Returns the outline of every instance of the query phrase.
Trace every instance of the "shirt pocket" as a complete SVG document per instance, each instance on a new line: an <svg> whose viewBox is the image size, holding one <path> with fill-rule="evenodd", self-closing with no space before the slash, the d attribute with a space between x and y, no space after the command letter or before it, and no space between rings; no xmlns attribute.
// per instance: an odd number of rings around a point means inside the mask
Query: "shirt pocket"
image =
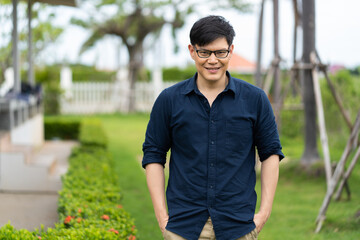
<svg viewBox="0 0 360 240"><path fill-rule="evenodd" d="M225 135L226 141L225 141L227 153L230 156L235 154L235 155L244 153L248 152L251 148L253 144L253 129L252 122L244 119L245 120L231 121L226 121L226 137Z"/></svg>

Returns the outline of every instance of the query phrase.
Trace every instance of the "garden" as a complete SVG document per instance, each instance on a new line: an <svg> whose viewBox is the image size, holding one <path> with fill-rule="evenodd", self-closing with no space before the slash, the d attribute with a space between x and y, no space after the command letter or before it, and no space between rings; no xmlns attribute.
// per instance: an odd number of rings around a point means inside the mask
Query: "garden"
<svg viewBox="0 0 360 240"><path fill-rule="evenodd" d="M301 136L287 136L283 134L281 138L286 159L280 165L280 177L272 214L264 229L259 236L259 240L292 239L335 239L357 239L360 234L360 219L356 212L360 210L359 202L360 192L358 185L360 178L360 168L355 168L353 174L349 180L349 185L352 194L349 201L345 197L340 202L331 202L323 228L319 234L315 234L315 220L326 192L326 182L322 164L315 166L307 172L303 170L299 163L303 149L303 140ZM133 115L117 115L101 116L100 118L108 135L109 143L109 150L118 161L115 169L120 179L119 183L125 195L122 204L134 218L138 230L137 239L157 239L161 240L162 236L155 218L149 194L147 189L144 171L141 167L141 150L144 134L149 116L145 114L137 114ZM345 146L346 141L342 143L340 139L330 138L332 160L339 159ZM260 184L256 185L256 191L260 194Z"/></svg>
<svg viewBox="0 0 360 240"><path fill-rule="evenodd" d="M58 206L59 220L52 229L18 230L9 224L0 228L0 239L120 239L161 240L162 236L155 217L147 187L144 171L141 166L142 148L149 114L141 113L121 114L84 116L45 116L45 138L76 139L82 144L74 150L70 159L70 167L63 179L63 188L60 192ZM358 239L360 235L360 208L359 204L360 192L358 185L360 181L360 168L356 166L348 182L351 193L350 200L344 195L340 201L332 201L327 212L327 217L320 233L315 234L315 220L326 192L326 182L323 163L319 163L305 170L300 163L304 147L302 132L304 121L303 111L284 109L281 114L281 140L286 158L280 163L280 177L273 208L272 215L259 236L259 240L290 239L310 239L319 240ZM340 159L349 135L349 131L337 108L323 80L322 90L329 140L331 159L334 163ZM353 120L358 106L356 98L360 93L358 78L345 71L338 74L332 78L336 85ZM299 103L300 97L289 97L286 101L292 103ZM260 184L256 184L256 190L260 196ZM318 145L321 152L320 141Z"/></svg>
<svg viewBox="0 0 360 240"><path fill-rule="evenodd" d="M171 64L163 53L171 39L175 40L172 47L178 52L181 48L181 31L191 14L206 14L206 8L210 7L224 11L235 10L234 26L242 22L240 13L251 13L251 6L245 1L177 1L133 1L135 6L131 12L132 2L109 0L89 1L76 12L65 8L58 10L36 2L48 2L54 4L77 5L75 0L65 1L19 1L19 10L16 6L18 1L1 0L0 21L4 27L0 28L0 84L7 82L5 78L12 79L14 94L21 94L21 78L30 85L41 84L44 95L38 94L45 116L45 139L67 139L76 140L81 144L72 150L67 173L62 176L62 188L59 194L57 209L59 218L52 228L28 230L15 228L10 223L0 227L0 240L57 239L84 239L159 240L163 239L155 217L141 162L142 158L142 146L149 117L149 113L136 113L135 104L129 104L130 114L120 114L77 116L61 115L61 98L64 92L59 83L59 75L63 66L71 67L73 82L116 82L118 66L125 65L121 56L117 56L115 69L98 70L95 66L104 58L111 58L105 53L114 52L118 55L129 54L130 86L137 82L150 82L152 71L140 68L150 49L156 64L149 67ZM280 116L279 130L285 158L280 165L280 174L272 214L259 236L259 240L275 240L280 239L293 240L354 240L360 238L360 168L358 163L347 182L351 194L345 195L338 201L331 201L321 231L315 234L316 219L327 189L324 165L322 161L306 168L301 164L304 151L304 106L300 95L308 89L299 81L292 86L293 93L287 95ZM294 61L310 65L303 56L310 56L304 50L319 50L324 55L324 50L315 48L315 28L332 32L334 27L326 21L334 19L332 15L323 15L316 13L321 21L315 21L315 1L302 1L292 0L293 6L285 12L294 12ZM320 82L325 112L325 120L329 143L331 162L336 165L343 153L350 132L324 79ZM344 69L331 77L352 123L359 109L360 83L360 66L348 71ZM330 38L319 34L317 46L333 46L326 51L335 55L350 52L346 60L353 58L352 51L346 51L350 45L352 50L359 44L350 42L355 37L346 32ZM79 27L89 33L79 49L63 48L58 39L68 28ZM162 69L163 81L179 81L192 77L196 67L189 64L186 68L172 67ZM339 19L351 19L351 10L356 8L354 3L341 4L341 7L348 6L347 10L336 5L335 11L348 13L346 18L337 18L337 25L344 25L341 30L358 29L349 23L339 23ZM94 47L109 35L117 39L112 50L104 51ZM273 1L274 43L278 37L278 2ZM271 65L285 66L287 56L282 52L287 43L274 48L276 56L284 55L280 65L272 61ZM298 31L305 47L301 55L295 51ZM281 84L290 86L290 75L281 69ZM69 46L80 45L79 38L70 32L65 36L71 40ZM254 83L252 74L235 74L231 75ZM165 26L173 34L164 41L160 38ZM246 37L242 37L239 45L251 50ZM14 77L6 77L6 70L13 67ZM317 135L319 155L323 158L320 139ZM261 185L257 183L256 189L259 202ZM68 11L71 18L58 25L58 19L67 19ZM175 55L176 63L188 61ZM333 5L324 1L319 9ZM251 34L239 24L241 33ZM89 62L81 61L81 57L91 61L94 66L88 66ZM94 59L89 58L94 51L99 51ZM76 64L71 59L72 54L78 59ZM262 24L259 24L259 36L262 35ZM247 17L246 22L250 27L251 19ZM261 44L258 45L259 57L261 52ZM231 19L233 14L224 12ZM262 9L259 20L263 18ZM287 16L286 23L292 17ZM280 26L287 25L280 21ZM314 36L314 41L307 37ZM149 39L155 43L148 44ZM355 23L360 21L350 20Z"/></svg>
<svg viewBox="0 0 360 240"><path fill-rule="evenodd" d="M43 228L30 231L24 229L16 230L12 225L8 224L0 228L0 239L26 240L29 239L101 239L118 239L135 240L137 231L135 226L134 221L121 205L121 201L123 194L118 183L118 177L114 169L114 161L111 155L107 149L107 138L100 121L95 119L78 120L56 120L50 119L45 121L45 130L47 139L59 138L64 139L76 139L80 142L80 146L74 149L69 160L69 169L62 179L63 186L59 194L58 206L59 222L55 223L55 227L46 229Z"/></svg>

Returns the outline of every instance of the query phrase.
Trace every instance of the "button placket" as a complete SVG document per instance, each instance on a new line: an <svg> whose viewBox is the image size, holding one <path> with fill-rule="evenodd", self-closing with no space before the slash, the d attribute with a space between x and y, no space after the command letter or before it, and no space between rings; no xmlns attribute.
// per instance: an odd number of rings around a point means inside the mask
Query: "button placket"
<svg viewBox="0 0 360 240"><path fill-rule="evenodd" d="M208 195L207 197L209 210L210 209L214 207L215 199L215 189L216 173L215 169L216 155L216 126L214 118L216 115L217 104L217 100L215 100L211 108L210 107L209 118L209 142L208 173Z"/></svg>

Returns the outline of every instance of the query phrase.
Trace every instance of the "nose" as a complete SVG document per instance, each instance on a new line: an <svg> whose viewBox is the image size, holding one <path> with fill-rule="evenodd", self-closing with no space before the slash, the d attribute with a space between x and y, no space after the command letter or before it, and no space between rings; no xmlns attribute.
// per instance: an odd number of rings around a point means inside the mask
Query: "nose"
<svg viewBox="0 0 360 240"><path fill-rule="evenodd" d="M217 63L218 60L217 57L216 57L214 52L212 52L208 59L208 62L211 63Z"/></svg>

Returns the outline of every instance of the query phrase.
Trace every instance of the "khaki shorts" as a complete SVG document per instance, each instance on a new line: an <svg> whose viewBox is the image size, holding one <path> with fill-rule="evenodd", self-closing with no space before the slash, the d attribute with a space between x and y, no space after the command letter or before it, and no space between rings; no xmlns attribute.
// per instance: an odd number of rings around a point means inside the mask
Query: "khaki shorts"
<svg viewBox="0 0 360 240"><path fill-rule="evenodd" d="M209 218L204 227L200 235L199 240L216 240L215 235L215 233L213 229L213 225L211 219ZM164 240L187 240L179 235L165 229L164 233L163 234ZM257 240L258 234L256 229L254 229L254 230L242 237L237 239L238 240Z"/></svg>

